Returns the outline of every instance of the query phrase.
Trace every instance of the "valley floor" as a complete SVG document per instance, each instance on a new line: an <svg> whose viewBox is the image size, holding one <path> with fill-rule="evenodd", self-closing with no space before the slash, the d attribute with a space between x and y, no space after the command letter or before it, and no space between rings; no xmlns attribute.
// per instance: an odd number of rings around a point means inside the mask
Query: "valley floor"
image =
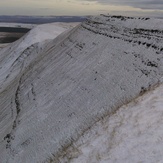
<svg viewBox="0 0 163 163"><path fill-rule="evenodd" d="M8 44L13 42L19 39L20 38L25 34L31 29L35 27L36 25L31 24L27 24L13 23L0 23L0 51L4 46L5 48Z"/></svg>

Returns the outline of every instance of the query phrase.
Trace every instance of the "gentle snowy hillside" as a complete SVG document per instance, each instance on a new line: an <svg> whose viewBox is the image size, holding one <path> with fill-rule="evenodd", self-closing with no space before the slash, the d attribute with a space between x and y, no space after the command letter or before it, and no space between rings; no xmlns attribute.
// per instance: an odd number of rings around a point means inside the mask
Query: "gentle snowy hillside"
<svg viewBox="0 0 163 163"><path fill-rule="evenodd" d="M70 30L66 30L67 27L39 26L31 31L21 39L0 51L0 143L0 160L4 163L18 163L59 162L58 158L65 150L97 121L99 121L104 116L113 114L120 106L127 103L142 94L150 88L162 82L163 70L163 20L142 18L135 18L115 16L101 15L102 16L92 18ZM55 40L46 40L50 38Z"/></svg>
<svg viewBox="0 0 163 163"><path fill-rule="evenodd" d="M7 47L2 49L0 52L0 82L1 86L4 84L6 85L7 83L12 81L12 79L15 79L16 75L19 75L20 71L22 71L24 67L19 67L19 64L23 64L24 61L30 63L26 63L27 65L31 63L39 54L38 53L40 52L42 48L42 44L44 44L55 38L59 35L64 32L68 32L68 29L70 29L77 25L76 23L69 24L65 23L51 23L53 24L48 24L40 25L36 27L19 40ZM33 49L35 54L30 56L28 56L32 53ZM1 92L2 90L6 88L7 87L0 87ZM10 78L10 73L12 78L11 80ZM16 70L14 68L15 66Z"/></svg>
<svg viewBox="0 0 163 163"><path fill-rule="evenodd" d="M51 40L55 38L62 33L67 32L72 28L78 24L79 23L51 23L53 24L48 24L40 25L36 27L19 40L13 43L4 48L0 51L0 100L0 127L1 125L0 135L1 141L5 139L5 135L11 131L11 127L13 129L16 122L14 119L16 119L17 115L19 109L17 108L15 91L18 83L17 83L22 71L26 71L27 67L38 57L39 53L42 49L43 44L47 43ZM8 159L5 153L3 153L3 152L5 148L2 144L1 142L0 150L1 152L0 156L0 160L4 160ZM16 107L11 105L15 102L16 106ZM6 148L7 150L7 146L6 144Z"/></svg>
<svg viewBox="0 0 163 163"><path fill-rule="evenodd" d="M117 112L110 116L105 118L97 123L66 151L64 157L60 159L61 163L69 162L74 163L137 163L141 162L146 163L159 163L163 162L163 99L163 84L154 90L149 92L130 103L120 108Z"/></svg>

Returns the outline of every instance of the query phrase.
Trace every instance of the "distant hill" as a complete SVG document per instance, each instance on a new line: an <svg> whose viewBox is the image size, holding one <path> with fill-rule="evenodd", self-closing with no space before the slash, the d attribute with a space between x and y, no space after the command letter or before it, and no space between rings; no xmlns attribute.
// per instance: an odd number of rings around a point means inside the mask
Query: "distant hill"
<svg viewBox="0 0 163 163"><path fill-rule="evenodd" d="M42 24L46 23L59 22L83 22L86 18L87 17L75 16L47 16L49 17L41 16L0 16L0 22L13 23L19 23L34 24Z"/></svg>

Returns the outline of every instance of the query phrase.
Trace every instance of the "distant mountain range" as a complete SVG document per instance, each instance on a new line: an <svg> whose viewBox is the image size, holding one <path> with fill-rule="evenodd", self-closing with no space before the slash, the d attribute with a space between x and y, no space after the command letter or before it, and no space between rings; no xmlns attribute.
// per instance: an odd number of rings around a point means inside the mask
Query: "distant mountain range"
<svg viewBox="0 0 163 163"><path fill-rule="evenodd" d="M82 22L87 18L83 16L0 16L0 22L13 23L18 23L35 24L51 23L54 22Z"/></svg>

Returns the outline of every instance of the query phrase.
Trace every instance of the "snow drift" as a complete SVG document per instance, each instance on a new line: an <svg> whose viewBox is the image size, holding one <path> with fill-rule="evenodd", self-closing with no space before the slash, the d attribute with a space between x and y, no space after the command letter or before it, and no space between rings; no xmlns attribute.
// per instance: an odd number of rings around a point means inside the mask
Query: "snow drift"
<svg viewBox="0 0 163 163"><path fill-rule="evenodd" d="M0 137L1 141L0 150L0 161L11 163L58 162L58 158L68 146L101 118L114 112L121 106L127 103L147 90L151 87L160 83L163 72L163 60L162 56L163 48L163 30L163 20L156 19L140 18L102 15L98 17L93 17L80 25L72 29L61 34L53 40L46 41L40 40L40 32L36 37L27 35L18 41L5 48L0 51ZM55 35L55 27L53 35Z"/></svg>
<svg viewBox="0 0 163 163"><path fill-rule="evenodd" d="M119 108L117 112L110 116L105 117L100 121L93 125L93 127L85 133L81 138L65 151L63 156L60 159L60 163L70 162L73 163L132 163L130 162L136 163L140 162L147 163L163 162L163 153L162 149L163 145L163 97L163 85L160 86L150 91L143 96L141 96L130 103Z"/></svg>

